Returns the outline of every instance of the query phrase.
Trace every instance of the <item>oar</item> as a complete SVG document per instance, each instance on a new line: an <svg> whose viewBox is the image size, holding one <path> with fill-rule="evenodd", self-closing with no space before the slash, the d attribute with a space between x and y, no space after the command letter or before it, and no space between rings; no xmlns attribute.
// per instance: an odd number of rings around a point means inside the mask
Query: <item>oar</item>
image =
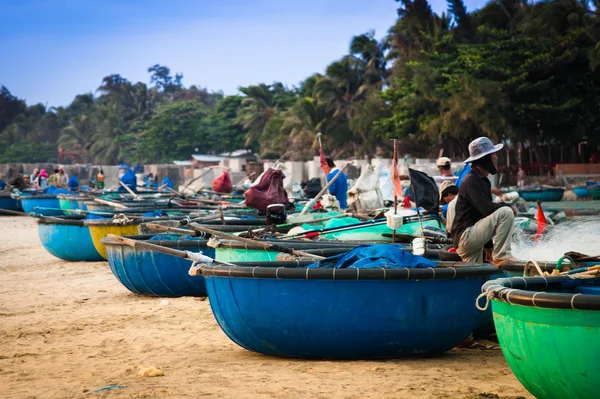
<svg viewBox="0 0 600 399"><path fill-rule="evenodd" d="M386 219L377 219L371 221L336 227L326 229L312 230L303 232L295 235L282 237L283 240L287 240L304 237L309 238L315 237L324 234L332 233L350 230L357 229L374 226L385 225L386 223Z"/></svg>
<svg viewBox="0 0 600 399"><path fill-rule="evenodd" d="M110 201L105 200L100 198L94 198L93 200L96 202L106 205L116 208L123 209L128 208L128 207L122 204L117 203Z"/></svg>
<svg viewBox="0 0 600 399"><path fill-rule="evenodd" d="M263 242L230 234L229 234L201 226L196 224L187 225L191 230L208 234L212 236L234 241L238 241L260 247L267 250L272 250L286 253L298 256L308 256L317 260L326 259L323 257L302 251L299 251L276 244ZM150 223L145 226L153 229L167 231L167 227L151 223Z"/></svg>
<svg viewBox="0 0 600 399"><path fill-rule="evenodd" d="M134 191L121 181L119 181L119 184L127 190L136 200L140 199L139 197Z"/></svg>
<svg viewBox="0 0 600 399"><path fill-rule="evenodd" d="M190 256L190 252L165 247L158 245L132 239L111 234L106 235L108 238L119 242L135 248L137 247L142 248L148 249L154 251L164 253L173 256L187 259L193 261L197 260ZM231 266L237 266L231 263L225 262L210 258L212 263L213 263Z"/></svg>
<svg viewBox="0 0 600 399"><path fill-rule="evenodd" d="M337 218L350 217L348 214L342 214L321 218L309 220L293 222L281 224L274 226L278 229L300 226L304 224L313 224L322 222ZM265 227L260 229L253 230L250 232L255 233L260 232L266 229Z"/></svg>
<svg viewBox="0 0 600 399"><path fill-rule="evenodd" d="M28 213L11 210L5 209L0 208L0 213L4 213L19 216L28 216L37 217L37 214L33 213Z"/></svg>
<svg viewBox="0 0 600 399"><path fill-rule="evenodd" d="M326 193L328 189L347 168L353 162L351 161L346 163L342 168L325 186L317 195L306 204L300 214L301 215L311 211L313 207L322 195Z"/></svg>

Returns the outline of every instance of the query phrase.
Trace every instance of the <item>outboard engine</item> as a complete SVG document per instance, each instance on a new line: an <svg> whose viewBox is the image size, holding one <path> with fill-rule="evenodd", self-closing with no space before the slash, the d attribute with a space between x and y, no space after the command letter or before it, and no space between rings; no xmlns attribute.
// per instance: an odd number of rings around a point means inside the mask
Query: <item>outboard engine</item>
<svg viewBox="0 0 600 399"><path fill-rule="evenodd" d="M272 204L267 206L266 213L266 225L272 225L285 224L287 217L287 213L285 207L285 205L281 204Z"/></svg>

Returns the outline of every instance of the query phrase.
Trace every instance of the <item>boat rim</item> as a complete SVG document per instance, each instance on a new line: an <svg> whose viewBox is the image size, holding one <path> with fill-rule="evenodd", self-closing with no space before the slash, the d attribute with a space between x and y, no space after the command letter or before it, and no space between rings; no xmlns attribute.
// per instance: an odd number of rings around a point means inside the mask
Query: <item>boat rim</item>
<svg viewBox="0 0 600 399"><path fill-rule="evenodd" d="M458 278L479 277L488 276L498 271L498 267L491 265L479 265L461 262L436 262L441 267L433 268L370 268L366 269L350 268L339 269L331 268L267 267L238 266L202 265L202 275L209 277L254 278L274 279L317 280L446 280Z"/></svg>
<svg viewBox="0 0 600 399"><path fill-rule="evenodd" d="M486 282L482 288L482 295L485 295L489 299L507 303L511 305L517 305L540 308L557 309L588 310L600 310L600 295L591 295L579 293L549 293L541 290L556 287L560 287L563 283L578 281L583 282L590 281L567 275L562 276L545 276L523 277L502 278ZM594 280L598 281L600 279L596 278Z"/></svg>

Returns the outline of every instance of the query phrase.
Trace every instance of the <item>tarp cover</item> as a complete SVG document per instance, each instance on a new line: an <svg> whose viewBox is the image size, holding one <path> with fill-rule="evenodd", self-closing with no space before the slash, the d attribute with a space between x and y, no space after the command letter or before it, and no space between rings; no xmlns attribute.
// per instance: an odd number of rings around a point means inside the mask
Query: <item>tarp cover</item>
<svg viewBox="0 0 600 399"><path fill-rule="evenodd" d="M352 188L348 192L348 204L351 209L356 212L361 212L374 210L382 208L384 207L382 194L379 188L379 176L374 167L370 165L366 165L363 169L361 174Z"/></svg>
<svg viewBox="0 0 600 399"><path fill-rule="evenodd" d="M285 176L282 171L269 168L264 174L258 184L253 186L244 193L246 200L246 206L252 208L265 211L268 205L275 204L280 204L287 205L289 202L287 193L284 188L283 183Z"/></svg>
<svg viewBox="0 0 600 399"><path fill-rule="evenodd" d="M173 189L174 185L171 179L167 176L166 175L162 181L161 186L164 186Z"/></svg>
<svg viewBox="0 0 600 399"><path fill-rule="evenodd" d="M132 169L128 169L125 173L120 179L121 182L130 188L133 192L137 192L137 178L133 170ZM118 192L127 192L127 190L121 185L119 185Z"/></svg>
<svg viewBox="0 0 600 399"><path fill-rule="evenodd" d="M212 186L214 191L220 193L230 193L233 187L230 175L227 171L222 171L224 172L212 181Z"/></svg>
<svg viewBox="0 0 600 399"><path fill-rule="evenodd" d="M76 176L72 175L73 176L70 176L68 183L69 189L72 191L77 191L79 188L79 184L78 180Z"/></svg>
<svg viewBox="0 0 600 399"><path fill-rule="evenodd" d="M42 191L44 192L42 193L51 195L66 194L70 194L72 193L68 190L62 188L58 188L52 185L51 185Z"/></svg>
<svg viewBox="0 0 600 399"><path fill-rule="evenodd" d="M377 244L368 246L359 246L344 254L337 255L307 266L309 268L358 268L362 269L369 268L435 268L436 264L430 260L420 256L414 255L407 251L403 250L403 246L399 244Z"/></svg>

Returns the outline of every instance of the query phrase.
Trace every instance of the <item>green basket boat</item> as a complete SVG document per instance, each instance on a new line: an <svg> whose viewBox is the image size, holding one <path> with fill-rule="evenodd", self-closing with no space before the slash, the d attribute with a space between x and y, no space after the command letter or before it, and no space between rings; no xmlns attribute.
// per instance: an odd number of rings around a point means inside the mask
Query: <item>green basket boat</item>
<svg viewBox="0 0 600 399"><path fill-rule="evenodd" d="M504 355L512 371L528 391L537 398L552 399L590 399L599 397L600 362L598 356L600 349L600 278L579 279L567 275L557 276L500 279L490 281L483 286L484 295L491 299L494 321L499 341Z"/></svg>

